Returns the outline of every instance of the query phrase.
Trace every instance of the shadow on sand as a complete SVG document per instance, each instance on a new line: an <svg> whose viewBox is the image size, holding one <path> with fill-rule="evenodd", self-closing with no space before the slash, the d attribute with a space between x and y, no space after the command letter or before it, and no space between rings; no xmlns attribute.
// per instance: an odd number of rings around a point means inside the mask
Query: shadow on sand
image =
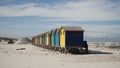
<svg viewBox="0 0 120 68"><path fill-rule="evenodd" d="M69 52L70 53L76 55L81 55L94 54L114 54L110 52L105 52L99 51L89 50L87 54L83 51L82 53L78 52L79 51Z"/></svg>
<svg viewBox="0 0 120 68"><path fill-rule="evenodd" d="M97 51L89 50L89 53L87 54L114 54L111 52L107 52Z"/></svg>

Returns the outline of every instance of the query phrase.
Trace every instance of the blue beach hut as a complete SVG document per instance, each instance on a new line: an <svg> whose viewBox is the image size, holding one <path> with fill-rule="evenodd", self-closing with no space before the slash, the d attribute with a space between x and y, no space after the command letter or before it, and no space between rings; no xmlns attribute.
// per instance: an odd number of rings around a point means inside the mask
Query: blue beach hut
<svg viewBox="0 0 120 68"><path fill-rule="evenodd" d="M58 27L55 31L54 35L55 39L55 43L54 41L55 45L55 46L59 46L60 44L59 43L60 39L59 34L59 29Z"/></svg>
<svg viewBox="0 0 120 68"><path fill-rule="evenodd" d="M46 37L44 33L43 36L43 45L46 45Z"/></svg>
<svg viewBox="0 0 120 68"><path fill-rule="evenodd" d="M38 45L40 45L40 36L38 34Z"/></svg>

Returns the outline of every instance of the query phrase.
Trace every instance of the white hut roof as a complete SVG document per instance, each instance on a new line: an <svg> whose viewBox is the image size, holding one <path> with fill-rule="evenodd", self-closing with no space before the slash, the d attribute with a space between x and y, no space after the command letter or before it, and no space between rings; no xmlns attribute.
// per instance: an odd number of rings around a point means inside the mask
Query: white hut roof
<svg viewBox="0 0 120 68"><path fill-rule="evenodd" d="M85 31L79 26L63 26L60 28L62 28L66 31Z"/></svg>

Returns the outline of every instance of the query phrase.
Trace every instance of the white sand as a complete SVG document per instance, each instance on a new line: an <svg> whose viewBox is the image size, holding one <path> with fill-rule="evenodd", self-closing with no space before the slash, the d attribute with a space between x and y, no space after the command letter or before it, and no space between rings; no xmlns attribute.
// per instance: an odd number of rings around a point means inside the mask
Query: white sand
<svg viewBox="0 0 120 68"><path fill-rule="evenodd" d="M16 44L6 44L0 43L0 68L120 68L120 51L119 49L115 50L117 49L110 49L101 47L97 47L97 48L91 44L90 45L89 50L90 54L81 54L83 55L79 54L78 55L72 54L67 54L67 55L59 53L60 52L55 52L50 50L35 46L28 44L24 44L20 45ZM15 49L20 49L18 48L25 48L25 50L17 50Z"/></svg>

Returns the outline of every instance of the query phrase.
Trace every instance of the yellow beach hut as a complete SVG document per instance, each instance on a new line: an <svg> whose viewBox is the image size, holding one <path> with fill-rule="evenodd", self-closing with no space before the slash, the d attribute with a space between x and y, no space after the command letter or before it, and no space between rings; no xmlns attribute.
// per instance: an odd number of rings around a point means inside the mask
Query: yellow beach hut
<svg viewBox="0 0 120 68"><path fill-rule="evenodd" d="M74 47L72 46L77 47L83 46L83 33L84 31L81 27L77 26L62 26L60 29L60 33L59 31L60 35L60 47L64 48L67 47Z"/></svg>

